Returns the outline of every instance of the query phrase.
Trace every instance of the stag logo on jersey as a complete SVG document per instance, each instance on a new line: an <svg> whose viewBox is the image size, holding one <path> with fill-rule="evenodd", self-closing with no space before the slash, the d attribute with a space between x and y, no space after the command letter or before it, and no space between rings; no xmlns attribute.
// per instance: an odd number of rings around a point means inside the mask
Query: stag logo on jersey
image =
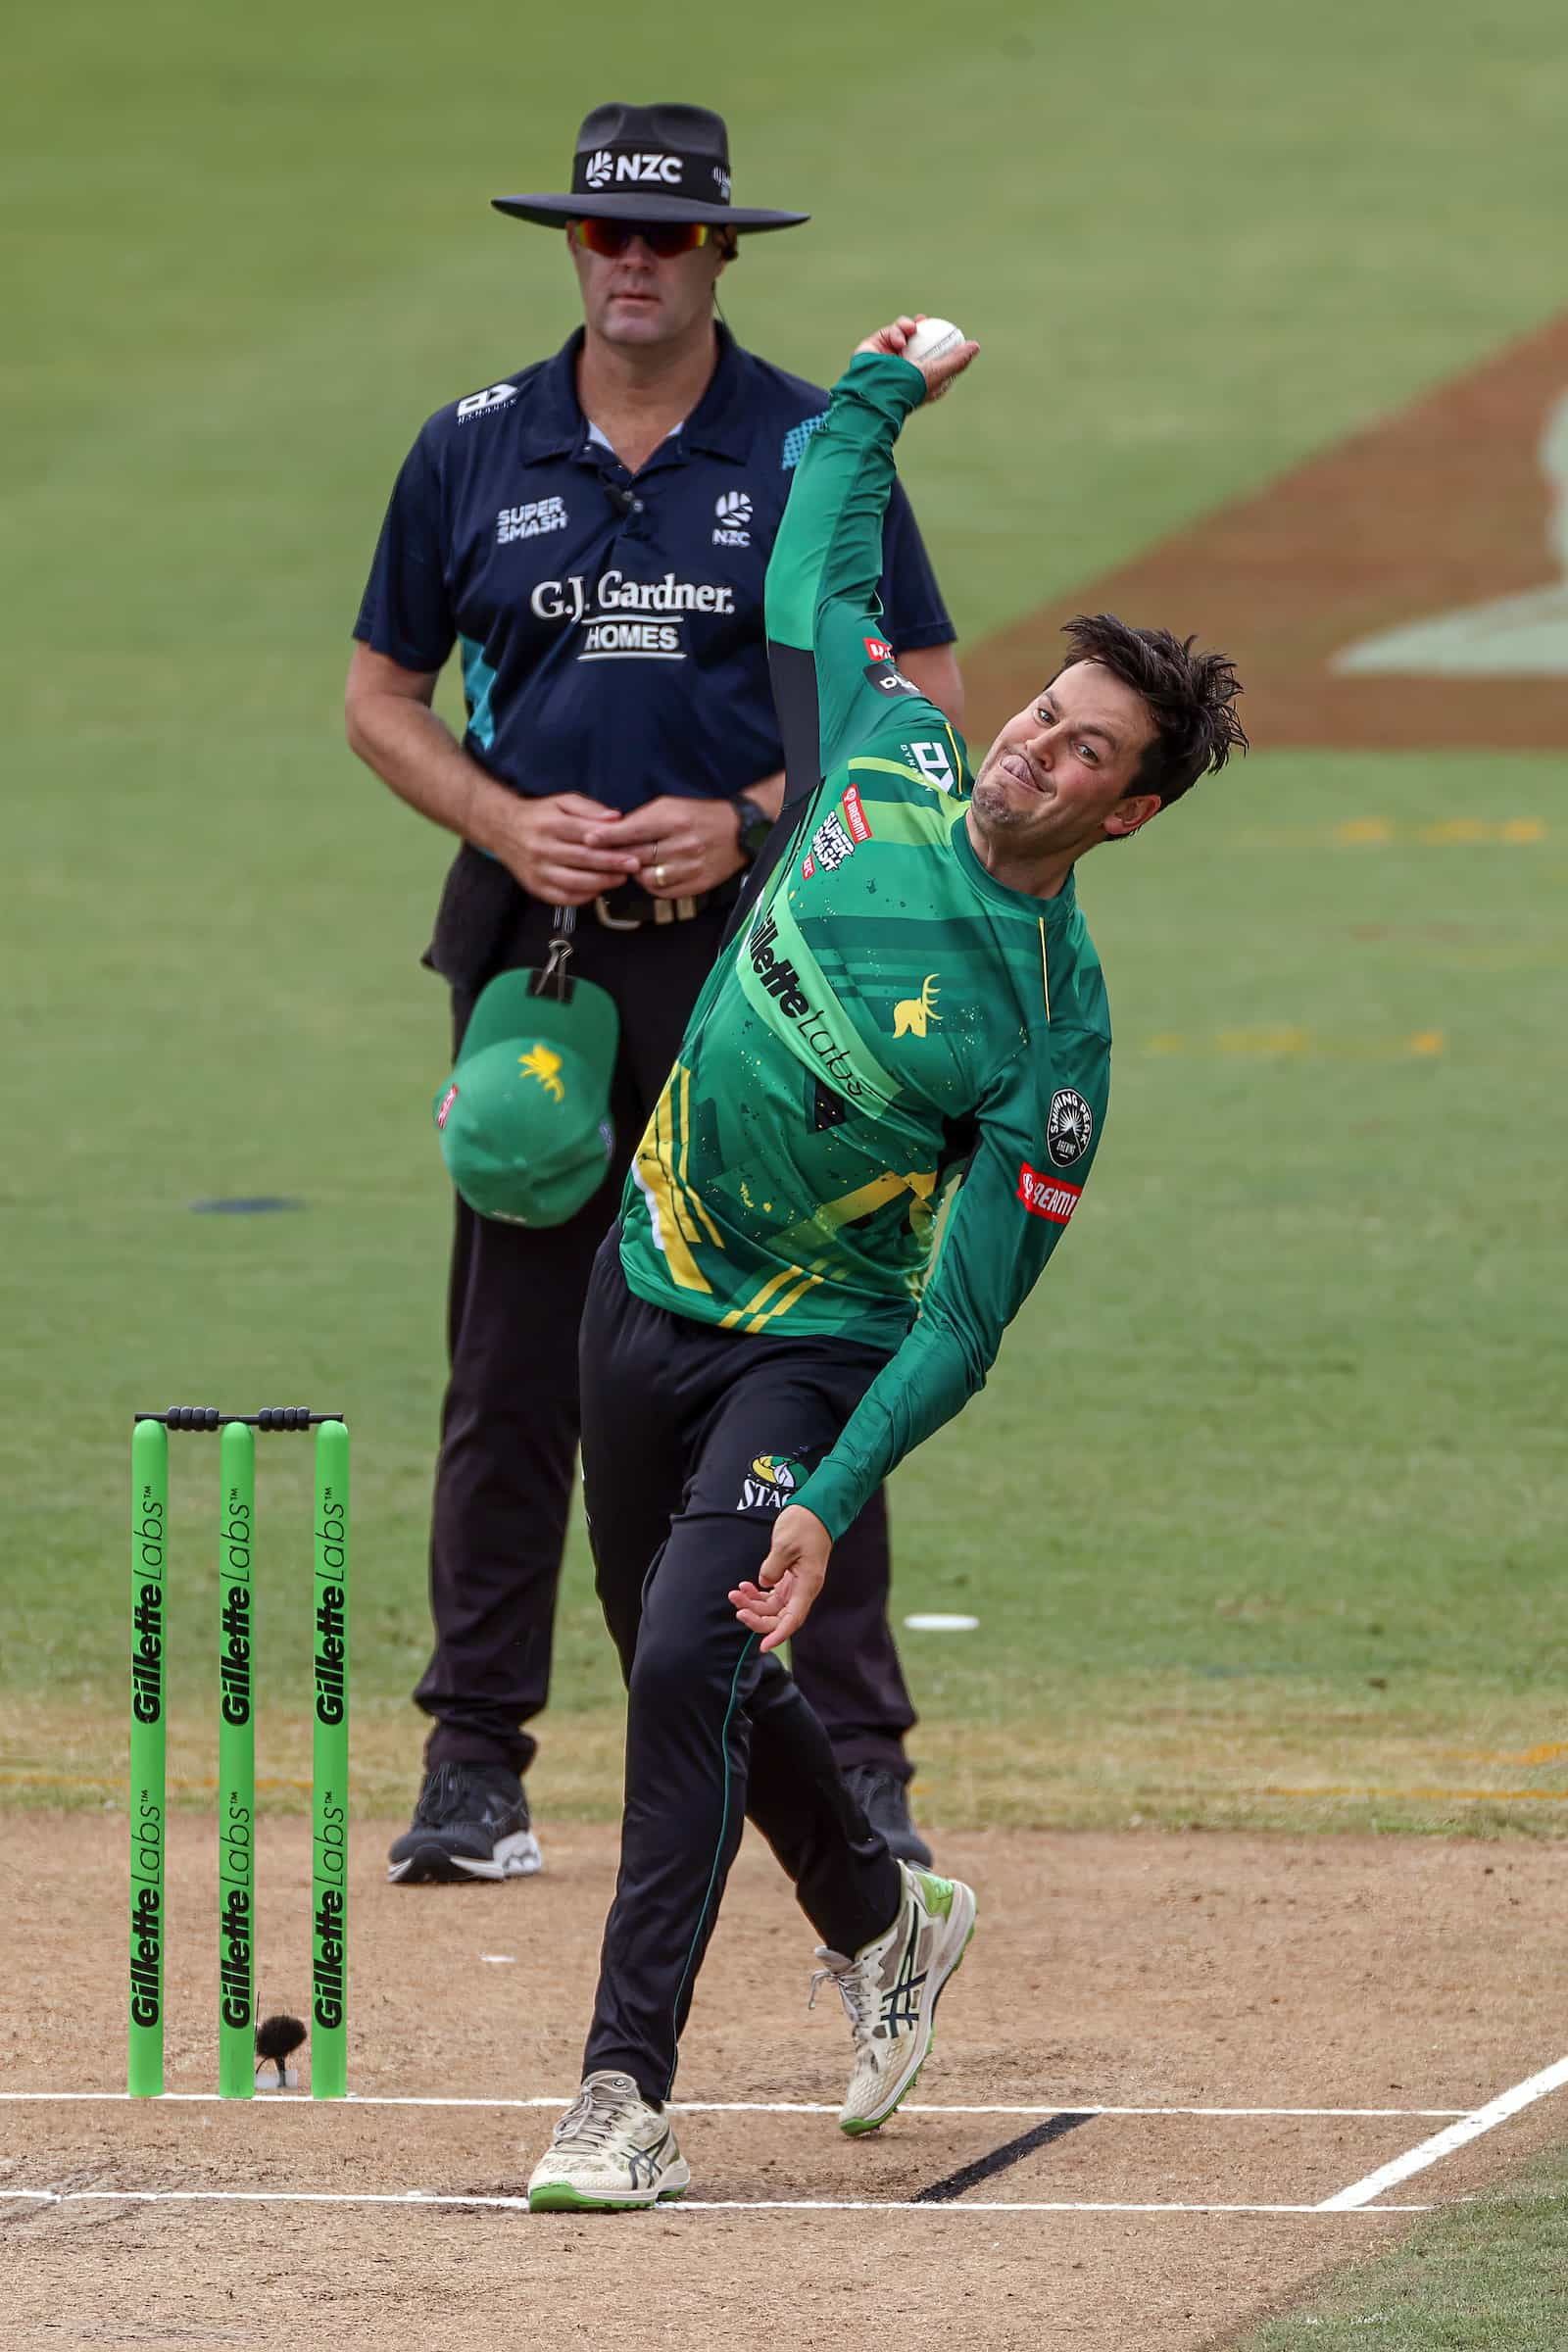
<svg viewBox="0 0 1568 2352"><path fill-rule="evenodd" d="M894 1006L894 1037L899 1038L911 1034L920 1038L926 1037L930 1020L940 1021L942 1017L934 1008L936 998L940 992L937 974L931 973L925 977L919 997L899 1002Z"/></svg>
<svg viewBox="0 0 1568 2352"><path fill-rule="evenodd" d="M719 495L715 503L716 525L712 534L712 545L746 548L751 546L750 524L753 518L753 502L745 492L735 491Z"/></svg>
<svg viewBox="0 0 1568 2352"><path fill-rule="evenodd" d="M1073 1089L1062 1089L1054 1095L1049 1108L1046 1135L1048 1152L1055 1168L1065 1169L1081 1159L1089 1147L1093 1132L1093 1114L1085 1099Z"/></svg>
<svg viewBox="0 0 1568 2352"><path fill-rule="evenodd" d="M743 1477L737 1510L750 1511L760 1509L780 1511L790 1500L805 1475L801 1465L787 1457L766 1454L756 1457Z"/></svg>
<svg viewBox="0 0 1568 2352"><path fill-rule="evenodd" d="M564 1102L565 1090L560 1075L563 1065L562 1056L547 1046L539 1043L518 1058L520 1067L525 1074L538 1082L556 1102Z"/></svg>

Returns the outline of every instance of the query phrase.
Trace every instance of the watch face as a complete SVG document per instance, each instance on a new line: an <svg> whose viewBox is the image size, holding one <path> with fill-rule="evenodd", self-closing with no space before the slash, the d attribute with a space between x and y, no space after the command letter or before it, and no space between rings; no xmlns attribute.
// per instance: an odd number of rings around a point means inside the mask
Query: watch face
<svg viewBox="0 0 1568 2352"><path fill-rule="evenodd" d="M737 802L739 824L739 845L750 857L757 857L765 845L771 832L773 821L761 808L745 796L739 796Z"/></svg>

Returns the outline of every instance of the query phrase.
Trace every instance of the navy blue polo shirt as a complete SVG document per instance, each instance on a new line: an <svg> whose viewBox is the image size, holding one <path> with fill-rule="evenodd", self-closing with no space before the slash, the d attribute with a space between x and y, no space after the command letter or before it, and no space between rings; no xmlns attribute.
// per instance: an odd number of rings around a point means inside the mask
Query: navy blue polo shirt
<svg viewBox="0 0 1568 2352"><path fill-rule="evenodd" d="M441 410L425 423L397 479L354 634L409 670L435 671L460 647L467 711L465 747L496 779L532 796L576 791L626 812L664 793L722 798L746 790L784 764L769 686L763 623L763 577L795 468L829 396L745 351L719 326L719 362L699 406L633 477L592 432L575 396L580 328L556 356ZM882 596L888 635L899 653L953 641L954 631L906 496L896 487L886 522Z"/></svg>

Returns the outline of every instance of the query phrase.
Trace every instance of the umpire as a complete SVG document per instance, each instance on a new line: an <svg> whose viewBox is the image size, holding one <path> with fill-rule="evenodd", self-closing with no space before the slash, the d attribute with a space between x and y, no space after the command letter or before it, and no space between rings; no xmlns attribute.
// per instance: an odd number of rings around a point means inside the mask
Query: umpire
<svg viewBox="0 0 1568 2352"><path fill-rule="evenodd" d="M781 806L783 758L768 684L762 617L763 576L796 464L828 406L827 394L742 350L715 316L715 286L744 234L791 227L808 216L733 206L725 122L697 106L608 104L584 120L567 192L494 199L503 214L565 231L585 319L560 352L441 410L424 425L397 479L357 624L346 700L349 744L405 802L463 840L444 889L426 960L451 986L456 1042L491 976L545 960L555 906L577 907L574 969L616 1000L622 1032L612 1087L614 1152L603 1189L570 1221L542 1233L458 1209L447 1314L451 1370L442 1418L430 1543L434 1655L414 1696L433 1722L414 1823L389 1851L393 1881L502 1879L536 1871L541 1859L522 1784L537 1745L525 1726L544 1706L578 1430L576 1332L594 1257L742 883ZM931 1859L908 1816L904 1736L914 1720L888 1621L886 1504L879 1493L836 1547L833 1578L793 1650L795 1671L863 1806L899 1854ZM962 716L954 633L907 504L898 491L888 512L882 590L886 628L903 669L956 720ZM460 745L430 708L438 675L455 646L461 651L467 723Z"/></svg>

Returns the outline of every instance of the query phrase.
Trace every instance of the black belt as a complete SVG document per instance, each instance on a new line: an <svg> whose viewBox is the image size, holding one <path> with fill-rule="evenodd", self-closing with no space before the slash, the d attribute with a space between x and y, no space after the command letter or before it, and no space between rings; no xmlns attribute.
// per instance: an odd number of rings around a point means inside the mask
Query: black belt
<svg viewBox="0 0 1568 2352"><path fill-rule="evenodd" d="M658 898L633 881L624 882L610 893L599 896L592 903L593 915L604 928L623 931L689 921L708 909L727 909L734 902L741 877L737 876L709 892L671 899Z"/></svg>

